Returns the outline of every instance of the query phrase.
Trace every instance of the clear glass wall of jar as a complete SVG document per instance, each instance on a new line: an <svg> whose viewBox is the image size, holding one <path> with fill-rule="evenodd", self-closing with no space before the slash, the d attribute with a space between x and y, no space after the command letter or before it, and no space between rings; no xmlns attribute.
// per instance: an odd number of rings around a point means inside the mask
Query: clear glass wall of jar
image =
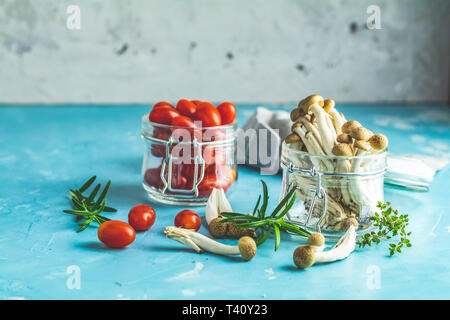
<svg viewBox="0 0 450 320"><path fill-rule="evenodd" d="M142 119L142 137L145 143L142 171L142 185L150 200L171 205L196 206L205 204L213 188L222 188L228 193L237 180L236 148L237 123L222 126L194 129L166 125L150 122L146 114Z"/></svg>
<svg viewBox="0 0 450 320"><path fill-rule="evenodd" d="M281 160L283 175L281 198L292 188L296 188L297 198L296 202L286 217L289 221L312 231L321 231L329 241L337 241L350 224L355 224L359 233L367 232L371 225L371 218L377 210L377 202L384 202L384 193L383 186L386 169L386 150L377 153L350 157L341 156L313 155L296 149L290 145L283 142Z"/></svg>

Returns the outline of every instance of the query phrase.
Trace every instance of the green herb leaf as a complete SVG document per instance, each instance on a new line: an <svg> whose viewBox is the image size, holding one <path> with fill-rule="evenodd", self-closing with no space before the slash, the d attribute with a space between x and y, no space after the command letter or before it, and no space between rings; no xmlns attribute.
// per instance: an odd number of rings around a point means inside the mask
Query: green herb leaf
<svg viewBox="0 0 450 320"><path fill-rule="evenodd" d="M279 227L275 224L274 223L273 227L275 235L275 250L276 252L278 248L281 240L280 231Z"/></svg>
<svg viewBox="0 0 450 320"><path fill-rule="evenodd" d="M80 193L82 193L90 187L95 180L96 178L96 176L91 177L88 181L87 181L78 189Z"/></svg>
<svg viewBox="0 0 450 320"><path fill-rule="evenodd" d="M401 253L401 249L405 244L407 248L411 246L410 240L407 238L412 232L406 232L405 229L409 222L408 215L398 215L398 210L392 209L389 202L385 204L378 202L377 207L381 210L380 214L376 213L370 219L374 222L374 226L379 228L377 233L372 231L361 236L361 240L357 241L357 244L361 247L369 246L373 243L379 244L382 239L390 239L399 235L401 236L399 243L393 243L389 244L389 252L392 257L396 252Z"/></svg>
<svg viewBox="0 0 450 320"><path fill-rule="evenodd" d="M262 180L261 180L263 187L263 202L259 211L259 218L264 218L268 203L269 196L268 193L268 189L266 183Z"/></svg>
<svg viewBox="0 0 450 320"><path fill-rule="evenodd" d="M261 180L263 188L262 203L260 208L258 209L259 204L261 200L261 194L259 197L253 210L253 214L254 215L234 212L224 212L220 214L226 218L221 222L233 222L237 227L254 228L258 236L257 237L256 242L258 246L265 242L269 237L272 232L275 234L275 250L277 250L281 241L281 232L288 232L307 237L311 234L308 231L300 227L284 221L284 217L294 204L296 197L295 189L289 191L276 207L272 213L266 217L266 212L269 198L267 186L265 182ZM283 210L279 213L282 208Z"/></svg>
<svg viewBox="0 0 450 320"><path fill-rule="evenodd" d="M77 210L63 210L63 212L74 215L79 219L86 219L79 224L80 227L77 232L80 232L84 230L94 221L100 224L111 219L98 214L102 212L114 212L118 211L114 208L106 206L106 196L110 187L111 181L108 182L96 201L95 198L102 185L98 184L87 197L82 194L92 185L97 176L93 176L87 181L77 190L70 189L69 192L72 198L72 205Z"/></svg>
<svg viewBox="0 0 450 320"><path fill-rule="evenodd" d="M271 215L271 217L275 217L278 212L285 206L287 202L291 197L294 192L295 192L295 188L293 188L288 192L287 196L282 199L274 210Z"/></svg>

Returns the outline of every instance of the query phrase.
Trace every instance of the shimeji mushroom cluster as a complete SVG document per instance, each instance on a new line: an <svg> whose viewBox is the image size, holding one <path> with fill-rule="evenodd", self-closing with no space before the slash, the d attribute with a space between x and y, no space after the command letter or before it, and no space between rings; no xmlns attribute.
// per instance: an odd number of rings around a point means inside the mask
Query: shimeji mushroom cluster
<svg viewBox="0 0 450 320"><path fill-rule="evenodd" d="M335 107L335 102L331 99L324 100L320 95L310 95L299 102L298 107L293 110L290 115L293 122L291 134L286 137L285 142L292 148L306 152L311 155L308 159L320 172L337 173L355 173L364 171L370 167L370 157L364 157L384 150L388 144L388 139L382 134L374 134L369 130L365 128L357 121L353 120L347 121L342 113L338 112ZM327 214L322 226L328 229L346 231L351 224L358 228L358 220L362 207L367 207L371 212L375 212L377 202L381 200L376 188L369 179L365 179L338 177L323 177L322 184L327 192ZM311 196L308 188L316 183L315 178L293 173L293 176L299 187L298 196L303 200L307 201ZM304 167L303 163L306 159L294 155L291 160L300 167ZM334 156L329 158L319 156ZM303 193L301 186L305 186Z"/></svg>

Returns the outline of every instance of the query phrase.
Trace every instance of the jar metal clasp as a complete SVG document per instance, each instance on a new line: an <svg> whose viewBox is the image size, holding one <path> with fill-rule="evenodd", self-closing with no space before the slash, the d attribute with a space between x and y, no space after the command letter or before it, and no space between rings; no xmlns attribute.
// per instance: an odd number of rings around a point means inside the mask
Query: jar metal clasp
<svg viewBox="0 0 450 320"><path fill-rule="evenodd" d="M323 200L322 212L320 217L315 225L316 230L320 233L322 223L326 216L327 208L327 195L325 190L321 184L321 178L322 174L313 166L311 170L301 169L293 165L293 163L288 163L288 169L290 173L295 172L300 172L304 174L310 175L312 177L316 177L316 188L308 210L307 216L306 220L304 224L306 225L310 222L316 203L317 199ZM290 186L290 188L297 188L293 182Z"/></svg>
<svg viewBox="0 0 450 320"><path fill-rule="evenodd" d="M171 150L170 152L171 146L175 143L171 136L165 144L165 158L162 164L160 175L161 180L164 186L161 192L165 194L167 191L177 193L190 194L194 193L196 197L199 195L198 187L203 179L205 170L205 161L201 155L201 145L195 137L192 142L177 142L177 144L187 144L192 145L197 150L194 157L190 157L192 161L193 159L194 169L193 184L191 189L177 189L172 187L173 157ZM168 168L167 180L164 175L166 167ZM200 175L197 174L200 166Z"/></svg>

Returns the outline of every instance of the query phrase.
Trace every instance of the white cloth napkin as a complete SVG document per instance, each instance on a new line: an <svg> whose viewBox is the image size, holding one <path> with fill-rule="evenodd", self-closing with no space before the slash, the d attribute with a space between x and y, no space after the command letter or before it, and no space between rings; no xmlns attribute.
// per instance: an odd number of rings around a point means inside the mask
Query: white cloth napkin
<svg viewBox="0 0 450 320"><path fill-rule="evenodd" d="M259 106L254 113L243 126L244 133L253 128L257 134L259 129L266 129L266 135L261 136L267 138L267 145L265 150L260 150L261 135L248 135L248 144L243 141L238 142L238 163L261 169L261 174L276 174L280 169L279 164L281 149L281 144L285 137L290 133L292 124L289 113L285 111L273 111ZM387 161L387 171L385 177L385 184L400 186L408 189L426 191L433 180L436 172L444 167L449 163L448 159L442 159L424 155L414 154L388 154ZM267 159L260 158L266 149L271 151L271 162L267 164ZM257 150L256 161L251 161L255 155L249 155ZM245 136L239 135L239 139L245 139ZM257 147L257 149L252 149L248 146Z"/></svg>

